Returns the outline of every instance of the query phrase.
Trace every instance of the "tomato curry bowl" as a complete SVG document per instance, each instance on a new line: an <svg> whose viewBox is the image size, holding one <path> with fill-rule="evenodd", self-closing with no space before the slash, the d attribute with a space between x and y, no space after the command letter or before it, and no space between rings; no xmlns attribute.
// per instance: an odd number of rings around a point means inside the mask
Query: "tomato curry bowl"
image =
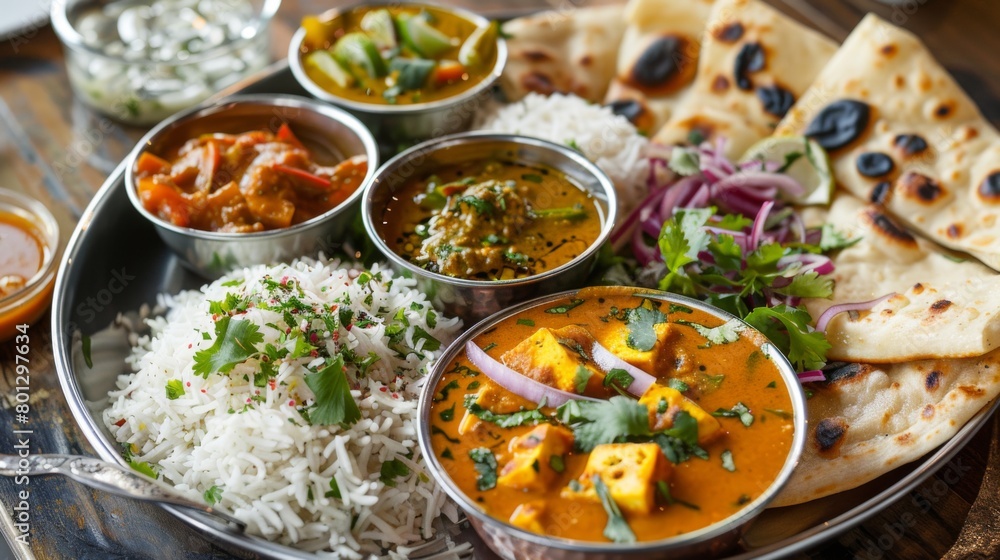
<svg viewBox="0 0 1000 560"><path fill-rule="evenodd" d="M290 95L233 96L217 104L182 112L161 123L144 137L127 160L126 190L135 209L152 223L160 236L188 268L208 278L215 278L234 268L295 258L342 245L357 211L363 187L372 179L379 162L377 146L370 132L351 114L315 101Z"/></svg>
<svg viewBox="0 0 1000 560"><path fill-rule="evenodd" d="M643 554L713 554L734 543L742 526L763 509L788 478L803 446L805 400L791 365L759 332L720 310L683 297L638 288L594 287L534 300L483 322L456 342L436 366L422 395L420 443L437 479L468 514L489 545L506 558L536 555L558 558L572 550L606 558Z"/></svg>

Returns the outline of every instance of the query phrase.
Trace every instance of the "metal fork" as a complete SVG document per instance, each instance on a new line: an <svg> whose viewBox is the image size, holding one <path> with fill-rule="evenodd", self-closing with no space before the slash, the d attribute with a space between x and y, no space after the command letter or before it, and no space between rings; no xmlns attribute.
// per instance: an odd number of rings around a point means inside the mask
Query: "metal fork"
<svg viewBox="0 0 1000 560"><path fill-rule="evenodd" d="M124 497L150 502L174 505L198 511L206 514L225 530L243 532L246 527L245 523L206 504L195 502L163 486L159 483L130 469L108 462L85 456L53 454L41 454L24 457L0 454L0 476L26 476L60 475L68 477L90 487Z"/></svg>

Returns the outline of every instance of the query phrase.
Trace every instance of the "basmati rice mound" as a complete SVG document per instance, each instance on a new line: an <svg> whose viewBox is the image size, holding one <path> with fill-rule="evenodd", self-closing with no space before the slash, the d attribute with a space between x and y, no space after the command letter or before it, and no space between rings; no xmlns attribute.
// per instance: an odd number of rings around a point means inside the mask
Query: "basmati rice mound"
<svg viewBox="0 0 1000 560"><path fill-rule="evenodd" d="M152 332L140 338L129 360L136 372L120 377L103 414L104 423L136 466L147 462L165 482L195 501L218 497L218 506L248 524L248 532L305 550L329 552L323 556L342 558L378 557L387 549L431 536L431 525L442 513L454 519L458 513L425 470L416 438L417 398L424 375L460 327L460 320L436 316L425 296L414 289L415 282L376 265L366 272L354 265L303 259L286 265L254 267L235 272L198 290L160 298L167 314L147 320ZM194 372L195 355L215 342L215 324L210 302L224 302L229 294L249 298L245 313L234 313L229 324L242 320L258 325L264 344L294 350L297 332L321 332L311 343L317 350L297 359L294 352L274 363L277 372L272 381L256 387L255 378L263 380L260 359L252 357L225 374L214 371L203 377ZM323 366L325 357L346 351L360 359L374 355L378 357L363 376L356 364L344 367L362 418L350 427L310 425L307 417L315 398L304 376ZM286 325L284 314L263 308L291 298L338 319L352 318L350 327L334 323L335 333L319 320L310 325ZM166 384L178 379L184 394L172 394ZM441 344L435 351L432 338Z"/></svg>
<svg viewBox="0 0 1000 560"><path fill-rule="evenodd" d="M554 94L546 96L536 93L530 93L520 101L506 105L496 105L477 117L476 129L530 136L576 148L606 173L617 187L619 215L623 217L646 196L650 165L647 153L649 143L626 118L613 113L610 108L595 104L574 95Z"/></svg>

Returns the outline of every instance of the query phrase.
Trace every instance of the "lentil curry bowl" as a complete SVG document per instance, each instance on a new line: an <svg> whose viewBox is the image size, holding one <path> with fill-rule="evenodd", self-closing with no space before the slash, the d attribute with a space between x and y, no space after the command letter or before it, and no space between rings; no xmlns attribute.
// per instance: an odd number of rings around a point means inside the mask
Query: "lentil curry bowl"
<svg viewBox="0 0 1000 560"><path fill-rule="evenodd" d="M693 533L702 534L761 510L786 480L803 446L804 399L790 364L760 333L722 312L686 298L636 288L596 287L536 300L483 323L456 343L437 366L424 393L421 442L434 471L450 494L478 520L503 525L508 532L544 535L547 540L585 541L597 546L651 544Z"/></svg>

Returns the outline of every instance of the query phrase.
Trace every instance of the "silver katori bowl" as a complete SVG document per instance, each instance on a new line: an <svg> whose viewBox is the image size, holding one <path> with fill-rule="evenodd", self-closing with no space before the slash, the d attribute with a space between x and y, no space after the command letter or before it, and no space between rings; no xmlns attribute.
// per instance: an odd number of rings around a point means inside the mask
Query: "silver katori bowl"
<svg viewBox="0 0 1000 560"><path fill-rule="evenodd" d="M491 97L491 88L499 78L505 65L508 53L506 43L503 38L497 38L497 59L490 73L472 88L446 99L431 102L397 105L359 102L343 98L322 88L307 75L302 65L303 43L307 31L301 26L293 36L289 49L289 65L293 75L300 85L316 98L336 105L349 111L369 127L375 136L388 147L392 147L463 131L469 128L476 113L484 110ZM413 2L382 0L332 9L318 17L325 22L335 22L354 9L363 6L427 6L452 13L481 27L491 24L487 18L459 8L424 2Z"/></svg>
<svg viewBox="0 0 1000 560"><path fill-rule="evenodd" d="M255 264L270 263L337 249L343 246L357 212L365 185L372 180L380 161L376 143L370 132L355 118L346 112L306 98L286 95L247 95L230 97L219 103L179 113L152 129L128 156L125 183L129 198L136 210L152 223L165 244L178 254L185 266L204 277L214 279L231 270ZM320 163L331 164L356 155L365 155L368 159L368 170L362 185L341 204L313 219L281 229L249 233L213 232L178 226L161 219L146 210L138 196L135 165L141 155L147 151L158 155L204 133L239 133L263 129L275 131L284 123L288 124Z"/></svg>
<svg viewBox="0 0 1000 560"><path fill-rule="evenodd" d="M417 439L429 472L450 498L460 506L479 535L492 550L506 560L540 559L549 560L593 560L700 559L717 557L731 550L756 517L761 514L788 481L803 451L807 429L806 401L795 371L788 359L761 334L762 347L776 365L790 394L794 429L792 443L782 468L773 482L754 500L732 515L701 529L665 539L627 544L589 542L552 537L529 532L486 513L455 484L446 467L434 452L432 441L431 418L433 399L442 376L448 372L454 360L463 353L467 342L496 327L502 321L532 308L549 306L558 301L575 297L578 292L574 290L535 299L505 310L478 323L453 342L434 366L422 389L419 402ZM735 319L733 315L700 301L674 294L637 288L643 298L651 298L703 311L724 321ZM757 331L744 323L749 330Z"/></svg>
<svg viewBox="0 0 1000 560"><path fill-rule="evenodd" d="M593 269L600 248L609 237L615 223L617 202L615 187L610 179L595 165L578 152L569 147L534 138L503 134L474 132L457 134L429 141L408 149L385 163L365 190L362 206L362 216L366 232L394 269L417 280L418 288L426 294L440 311L471 321L477 321L512 305L537 296L582 286ZM420 179L446 166L486 159L494 156L529 165L543 165L556 169L592 194L603 214L603 225L599 236L584 252L568 263L536 275L510 280L469 280L427 271L396 254L388 245L384 224L395 217L387 216L388 201L411 180Z"/></svg>

